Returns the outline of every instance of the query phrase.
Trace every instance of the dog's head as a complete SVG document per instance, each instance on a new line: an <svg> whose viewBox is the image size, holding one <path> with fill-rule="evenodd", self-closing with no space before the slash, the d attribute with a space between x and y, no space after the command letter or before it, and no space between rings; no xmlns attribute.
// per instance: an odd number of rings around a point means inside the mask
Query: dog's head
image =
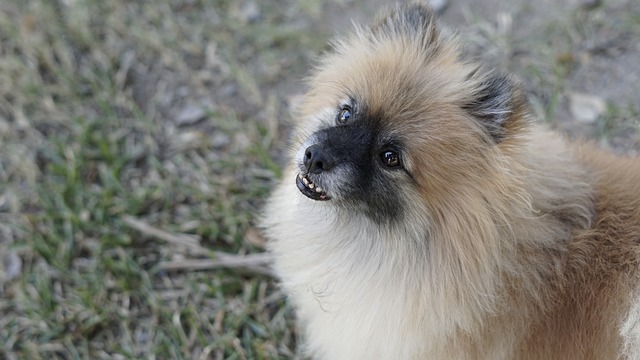
<svg viewBox="0 0 640 360"><path fill-rule="evenodd" d="M362 213L375 220L392 220L401 217L409 204L425 204L436 212L438 202L447 201L447 196L458 196L463 189L490 181L494 157L498 147L505 149L517 139L517 134L526 124L525 100L519 88L509 77L486 71L461 59L455 39L441 33L430 10L422 5L398 7L369 28L357 28L353 34L336 42L332 51L323 57L310 79L310 86L297 116L298 125L294 137L296 148L293 161L298 171L295 181L299 191L311 201L329 202L340 208Z"/></svg>

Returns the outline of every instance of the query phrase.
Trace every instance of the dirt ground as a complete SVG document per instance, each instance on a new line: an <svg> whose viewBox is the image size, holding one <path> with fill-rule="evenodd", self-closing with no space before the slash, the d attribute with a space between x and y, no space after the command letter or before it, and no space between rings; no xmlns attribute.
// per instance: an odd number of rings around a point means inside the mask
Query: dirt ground
<svg viewBox="0 0 640 360"><path fill-rule="evenodd" d="M638 134L638 119L640 92L640 40L638 36L640 1L584 1L576 0L559 2L548 0L532 2L528 1L464 1L458 0L445 12L443 21L459 28L463 37L468 33L471 40L471 52L485 61L505 71L513 73L526 83L533 104L548 108L547 112L538 108L541 118L572 137L596 139L601 140L602 146L611 146L619 151L637 153L639 141ZM607 107L598 118L586 119L578 115L579 111L570 109L576 95L584 94L607 103Z"/></svg>

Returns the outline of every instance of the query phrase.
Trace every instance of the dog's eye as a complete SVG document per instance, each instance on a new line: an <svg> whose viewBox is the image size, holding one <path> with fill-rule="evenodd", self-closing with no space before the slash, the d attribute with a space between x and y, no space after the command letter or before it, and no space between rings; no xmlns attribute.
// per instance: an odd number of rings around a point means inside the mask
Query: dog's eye
<svg viewBox="0 0 640 360"><path fill-rule="evenodd" d="M346 124L350 119L352 114L351 112L351 108L348 106L344 106L341 110L339 114L337 119L340 124Z"/></svg>
<svg viewBox="0 0 640 360"><path fill-rule="evenodd" d="M380 154L382 162L385 166L393 168L396 167L400 166L400 157L397 151L391 150L385 150Z"/></svg>

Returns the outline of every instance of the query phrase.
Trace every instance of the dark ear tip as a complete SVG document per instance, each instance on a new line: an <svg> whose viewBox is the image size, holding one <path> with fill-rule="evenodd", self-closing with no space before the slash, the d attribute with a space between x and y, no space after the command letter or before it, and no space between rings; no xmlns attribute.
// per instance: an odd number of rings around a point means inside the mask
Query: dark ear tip
<svg viewBox="0 0 640 360"><path fill-rule="evenodd" d="M389 12L378 18L378 19L371 28L373 36L393 36L404 37L415 41L419 43L424 47L428 47L438 42L439 34L437 27L435 14L429 6L424 3L416 2L416 3L397 5Z"/></svg>
<svg viewBox="0 0 640 360"><path fill-rule="evenodd" d="M401 8L406 14L410 14L414 16L418 16L431 19L436 15L433 10L428 4L421 2L413 2L415 3L405 4L403 9L401 6Z"/></svg>
<svg viewBox="0 0 640 360"><path fill-rule="evenodd" d="M482 70L476 69L469 80L476 82L475 88L469 102L462 107L469 113L481 124L496 143L501 142L504 138L508 136L509 129L524 121L523 112L526 112L527 104L526 98L522 90L520 82L508 74L497 72L483 72Z"/></svg>
<svg viewBox="0 0 640 360"><path fill-rule="evenodd" d="M433 21L435 17L433 10L427 4L418 2L407 4L398 4L382 17L378 23L381 23L385 21L402 21L409 24L427 24Z"/></svg>

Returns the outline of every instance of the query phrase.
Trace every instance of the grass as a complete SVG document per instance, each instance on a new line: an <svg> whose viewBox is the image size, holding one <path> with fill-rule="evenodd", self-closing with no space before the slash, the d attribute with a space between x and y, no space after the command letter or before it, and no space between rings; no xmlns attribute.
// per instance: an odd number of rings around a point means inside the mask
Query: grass
<svg viewBox="0 0 640 360"><path fill-rule="evenodd" d="M91 1L61 2L43 1L3 4L0 13L2 98L0 106L2 159L0 169L2 188L2 250L20 270L1 278L0 357L9 359L188 358L290 358L295 351L296 335L290 310L269 276L221 269L173 271L162 268L165 261L207 257L175 244L163 242L125 224L127 215L163 231L190 236L206 249L243 255L263 251L263 243L247 241L247 234L255 233L254 217L279 174L274 143L279 136L285 94L265 88L282 86L282 72L298 65L286 55L296 54L295 59L305 59L323 45L326 36L298 32L303 23L290 17L305 11L294 3L285 5L295 11L288 15L267 7L260 10L261 22L246 19L235 2L209 1L139 3L124 1ZM200 112L197 119L181 124L180 111L188 106Z"/></svg>
<svg viewBox="0 0 640 360"><path fill-rule="evenodd" d="M160 0L149 2L82 0L34 0L0 2L0 313L0 359L270 359L299 357L298 334L291 308L267 271L216 266L216 253L253 256L264 251L264 241L256 228L256 215L279 177L289 109L287 97L301 92L299 83L313 56L322 50L333 31L326 17L340 13L339 26L349 24L346 9L365 9L364 1L320 3L306 0L231 1L221 0ZM556 43L567 44L561 54L576 52L581 42L591 38L589 26L640 35L639 11L626 11L621 18L596 17L585 24L580 36L572 37L563 25L550 21L544 36L532 47L539 56L522 66L504 61L525 77L528 87L542 86L538 103L544 118L551 118L562 102L572 70L571 56L557 57ZM630 99L622 105L612 105L601 121L593 126L598 136L620 138L622 129L637 130L638 107ZM477 37L510 49L490 53L511 57L520 45L503 29L495 37L487 24L476 24ZM205 266L195 266L193 260L206 260Z"/></svg>

